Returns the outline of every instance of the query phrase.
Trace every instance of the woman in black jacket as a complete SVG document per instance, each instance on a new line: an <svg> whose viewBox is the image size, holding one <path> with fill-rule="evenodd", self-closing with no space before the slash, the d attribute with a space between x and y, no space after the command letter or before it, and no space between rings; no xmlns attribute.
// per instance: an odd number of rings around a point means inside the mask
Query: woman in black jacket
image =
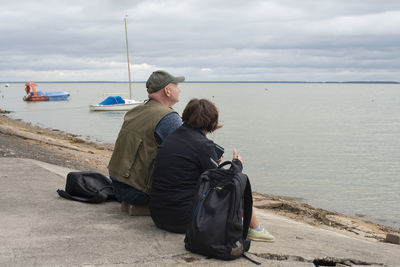
<svg viewBox="0 0 400 267"><path fill-rule="evenodd" d="M157 227L173 232L184 233L191 218L196 186L198 180L201 174L206 170L216 168L222 159L217 156L215 143L207 138L206 134L210 133L221 127L218 123L218 111L215 105L211 102L205 99L192 99L185 108L182 115L183 125L167 137L160 146L155 161L154 169L152 177L152 184L150 192L150 201L149 206L152 218ZM273 241L274 239L265 229L260 226L254 214L250 225L249 238L251 238L252 231L260 230L258 239L262 241ZM240 156L234 150L234 158L243 162Z"/></svg>

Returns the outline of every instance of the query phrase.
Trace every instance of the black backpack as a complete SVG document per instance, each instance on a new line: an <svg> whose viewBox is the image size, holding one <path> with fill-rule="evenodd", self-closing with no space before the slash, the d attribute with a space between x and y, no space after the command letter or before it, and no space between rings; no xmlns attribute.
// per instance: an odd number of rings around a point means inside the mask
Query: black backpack
<svg viewBox="0 0 400 267"><path fill-rule="evenodd" d="M57 192L60 196L67 199L89 203L99 203L104 202L108 200L115 200L115 196L113 192L112 185L112 181L107 177L101 174L96 172L85 171L83 172L72 172L68 173L66 182L65 191L58 189Z"/></svg>
<svg viewBox="0 0 400 267"><path fill-rule="evenodd" d="M247 236L252 213L252 199L251 186L247 176L241 172L242 166L239 160L234 160L231 162L227 161L223 163L217 168L206 171L201 175L197 185L192 219L187 228L185 239L185 248L190 251L214 258L225 260L232 260L244 256L244 252L249 250L250 246L250 241ZM229 169L222 168L229 164L231 165Z"/></svg>

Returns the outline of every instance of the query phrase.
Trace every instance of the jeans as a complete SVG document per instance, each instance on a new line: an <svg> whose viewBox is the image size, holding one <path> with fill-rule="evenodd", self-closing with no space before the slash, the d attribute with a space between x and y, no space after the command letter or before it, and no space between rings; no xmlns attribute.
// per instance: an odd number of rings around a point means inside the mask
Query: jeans
<svg viewBox="0 0 400 267"><path fill-rule="evenodd" d="M113 189L116 199L120 202L124 201L132 205L148 205L150 199L149 195L148 195L141 191L136 189L133 187L119 181L112 177L111 177Z"/></svg>

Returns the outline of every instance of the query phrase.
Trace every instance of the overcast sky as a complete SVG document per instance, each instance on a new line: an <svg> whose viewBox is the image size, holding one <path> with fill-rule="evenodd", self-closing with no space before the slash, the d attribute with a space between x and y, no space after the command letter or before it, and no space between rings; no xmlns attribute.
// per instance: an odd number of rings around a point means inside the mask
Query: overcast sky
<svg viewBox="0 0 400 267"><path fill-rule="evenodd" d="M128 33L132 75L135 81L144 81L155 69L164 69L175 75L185 75L187 81L400 81L400 0L265 0L261 1L243 0L87 0L59 0L55 1L1 0L0 17L0 81L128 81L123 16L128 13Z"/></svg>

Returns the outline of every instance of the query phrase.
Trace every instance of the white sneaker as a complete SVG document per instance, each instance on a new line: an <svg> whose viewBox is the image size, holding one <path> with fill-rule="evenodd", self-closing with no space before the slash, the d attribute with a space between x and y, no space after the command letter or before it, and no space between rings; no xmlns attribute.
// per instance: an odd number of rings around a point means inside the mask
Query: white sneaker
<svg viewBox="0 0 400 267"><path fill-rule="evenodd" d="M262 231L256 231L250 228L249 229L248 234L248 238L251 240L256 241L269 242L273 242L275 241L275 237L270 234L264 227Z"/></svg>

